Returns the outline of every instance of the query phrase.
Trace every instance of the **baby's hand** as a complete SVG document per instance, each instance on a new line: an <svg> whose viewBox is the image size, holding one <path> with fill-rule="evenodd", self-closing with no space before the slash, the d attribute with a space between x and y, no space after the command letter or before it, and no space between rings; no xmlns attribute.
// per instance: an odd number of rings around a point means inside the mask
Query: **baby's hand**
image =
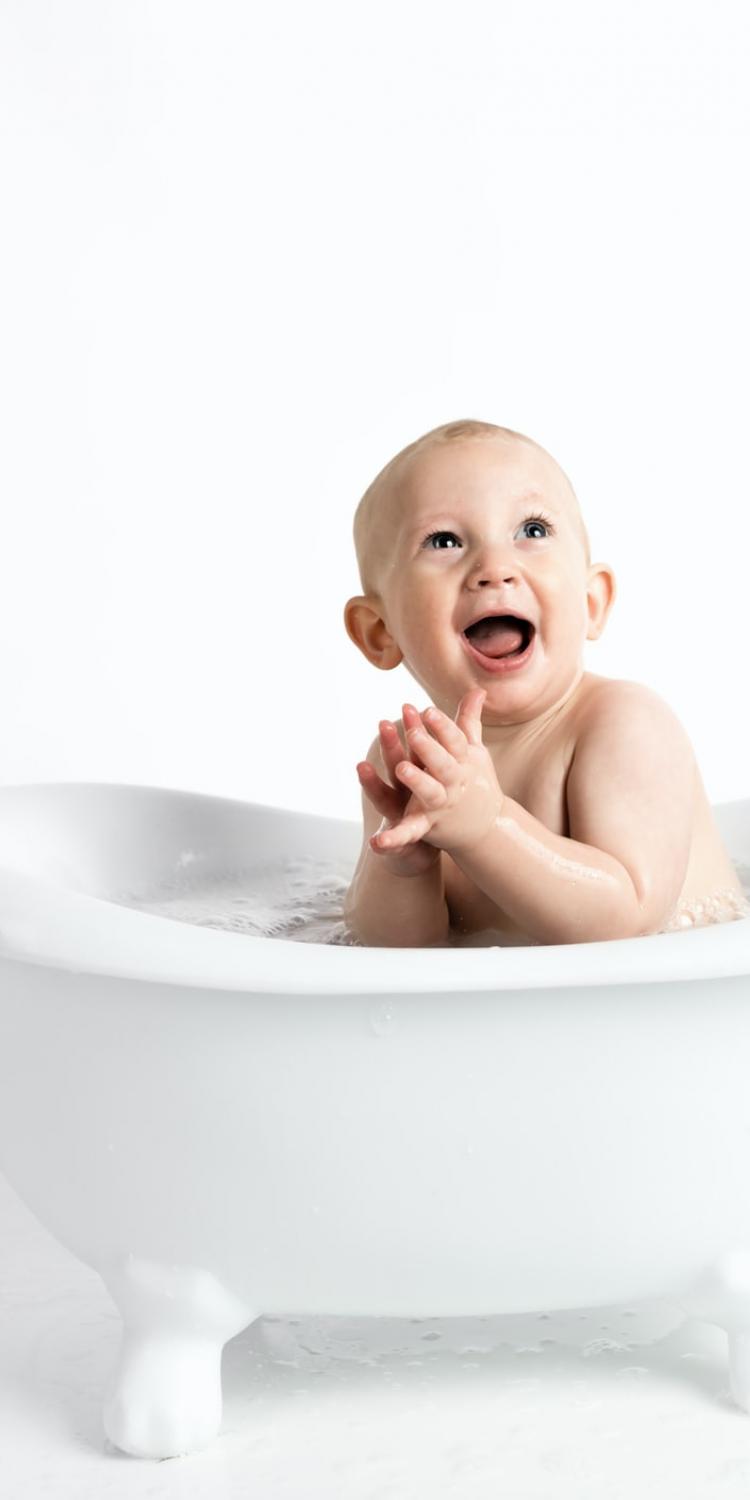
<svg viewBox="0 0 750 1500"><path fill-rule="evenodd" d="M370 846L395 873L404 875L421 874L440 860L440 850L416 838L394 849L384 849L380 842L383 832L399 825L404 813L416 810L418 805L405 786L396 779L395 768L400 763L405 764L404 753L398 731L392 721L382 720L380 726L380 750L390 781L384 782L370 761L358 762L357 769L361 785L367 798L383 816L381 827L369 840ZM410 705L403 705L403 721L406 731L421 724L420 714ZM419 767L423 765L415 751L407 750L408 763Z"/></svg>
<svg viewBox="0 0 750 1500"><path fill-rule="evenodd" d="M411 752L421 755L424 769L399 756L392 771L413 793L398 823L373 836L372 846L389 852L406 848L419 841L436 848L458 853L481 839L502 811L504 799L490 754L482 743L481 709L487 690L474 688L461 699L455 722L438 709L430 708L421 716L422 722L407 728L407 740Z"/></svg>

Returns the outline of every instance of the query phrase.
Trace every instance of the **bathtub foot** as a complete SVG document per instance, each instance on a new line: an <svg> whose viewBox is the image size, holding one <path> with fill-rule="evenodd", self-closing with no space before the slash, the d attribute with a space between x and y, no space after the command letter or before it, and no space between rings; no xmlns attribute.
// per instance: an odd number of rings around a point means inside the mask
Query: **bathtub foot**
<svg viewBox="0 0 750 1500"><path fill-rule="evenodd" d="M729 1362L730 1388L733 1400L743 1410L750 1413L750 1251L730 1251L723 1256L708 1269L687 1295L678 1300L678 1304L688 1315L721 1327L727 1332L729 1344Z"/></svg>
<svg viewBox="0 0 750 1500"><path fill-rule="evenodd" d="M165 1458L186 1454L209 1444L219 1430L222 1411L221 1356L224 1343L254 1320L257 1314L228 1291L212 1273L195 1268L160 1264L132 1258L100 1272L122 1315L124 1326L119 1358L104 1400L103 1419L106 1435L115 1446L138 1457Z"/></svg>

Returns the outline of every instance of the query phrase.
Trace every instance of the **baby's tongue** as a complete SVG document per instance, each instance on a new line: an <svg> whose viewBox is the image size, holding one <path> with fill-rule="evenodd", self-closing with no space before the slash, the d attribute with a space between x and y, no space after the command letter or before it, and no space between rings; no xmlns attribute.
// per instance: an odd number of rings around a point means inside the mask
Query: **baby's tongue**
<svg viewBox="0 0 750 1500"><path fill-rule="evenodd" d="M469 638L483 654L496 658L506 656L523 645L524 636L523 631L518 622L507 617L502 618L496 617L483 620L473 628Z"/></svg>

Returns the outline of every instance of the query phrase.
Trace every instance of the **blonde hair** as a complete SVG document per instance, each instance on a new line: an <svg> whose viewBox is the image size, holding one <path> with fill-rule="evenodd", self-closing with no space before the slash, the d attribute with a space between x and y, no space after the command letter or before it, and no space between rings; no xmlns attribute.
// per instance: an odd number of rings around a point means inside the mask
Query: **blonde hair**
<svg viewBox="0 0 750 1500"><path fill-rule="evenodd" d="M399 465L418 449L429 444L439 444L465 438L493 438L500 434L528 444L545 453L546 449L524 434L500 425L475 419L462 419L433 428L403 448L379 471L362 496L356 508L353 523L353 537L362 587L365 593L377 593L377 577L376 566L372 558L372 531L376 512L388 485ZM567 474L556 464L568 485L574 504L574 513L586 557L586 564L590 566L590 543L577 498Z"/></svg>

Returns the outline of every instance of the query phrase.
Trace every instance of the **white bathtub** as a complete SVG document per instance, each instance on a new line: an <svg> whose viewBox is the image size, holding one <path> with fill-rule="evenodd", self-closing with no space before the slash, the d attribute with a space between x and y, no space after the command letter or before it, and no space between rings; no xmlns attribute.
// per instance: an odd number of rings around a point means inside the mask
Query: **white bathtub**
<svg viewBox="0 0 750 1500"><path fill-rule="evenodd" d="M0 788L0 1166L26 1203L61 1242L101 1274L124 1319L123 1344L103 1410L106 1433L124 1451L154 1457L182 1454L207 1443L221 1424L221 1346L260 1314L443 1316L561 1309L663 1297L728 1331L732 1391L738 1404L750 1411L750 920L629 940L549 947L405 950L301 944L191 926L116 904L117 893L194 869L203 878L287 854L356 859L360 835L355 824L212 797L137 786L50 784ZM739 861L750 851L750 799L714 808L730 854Z"/></svg>

